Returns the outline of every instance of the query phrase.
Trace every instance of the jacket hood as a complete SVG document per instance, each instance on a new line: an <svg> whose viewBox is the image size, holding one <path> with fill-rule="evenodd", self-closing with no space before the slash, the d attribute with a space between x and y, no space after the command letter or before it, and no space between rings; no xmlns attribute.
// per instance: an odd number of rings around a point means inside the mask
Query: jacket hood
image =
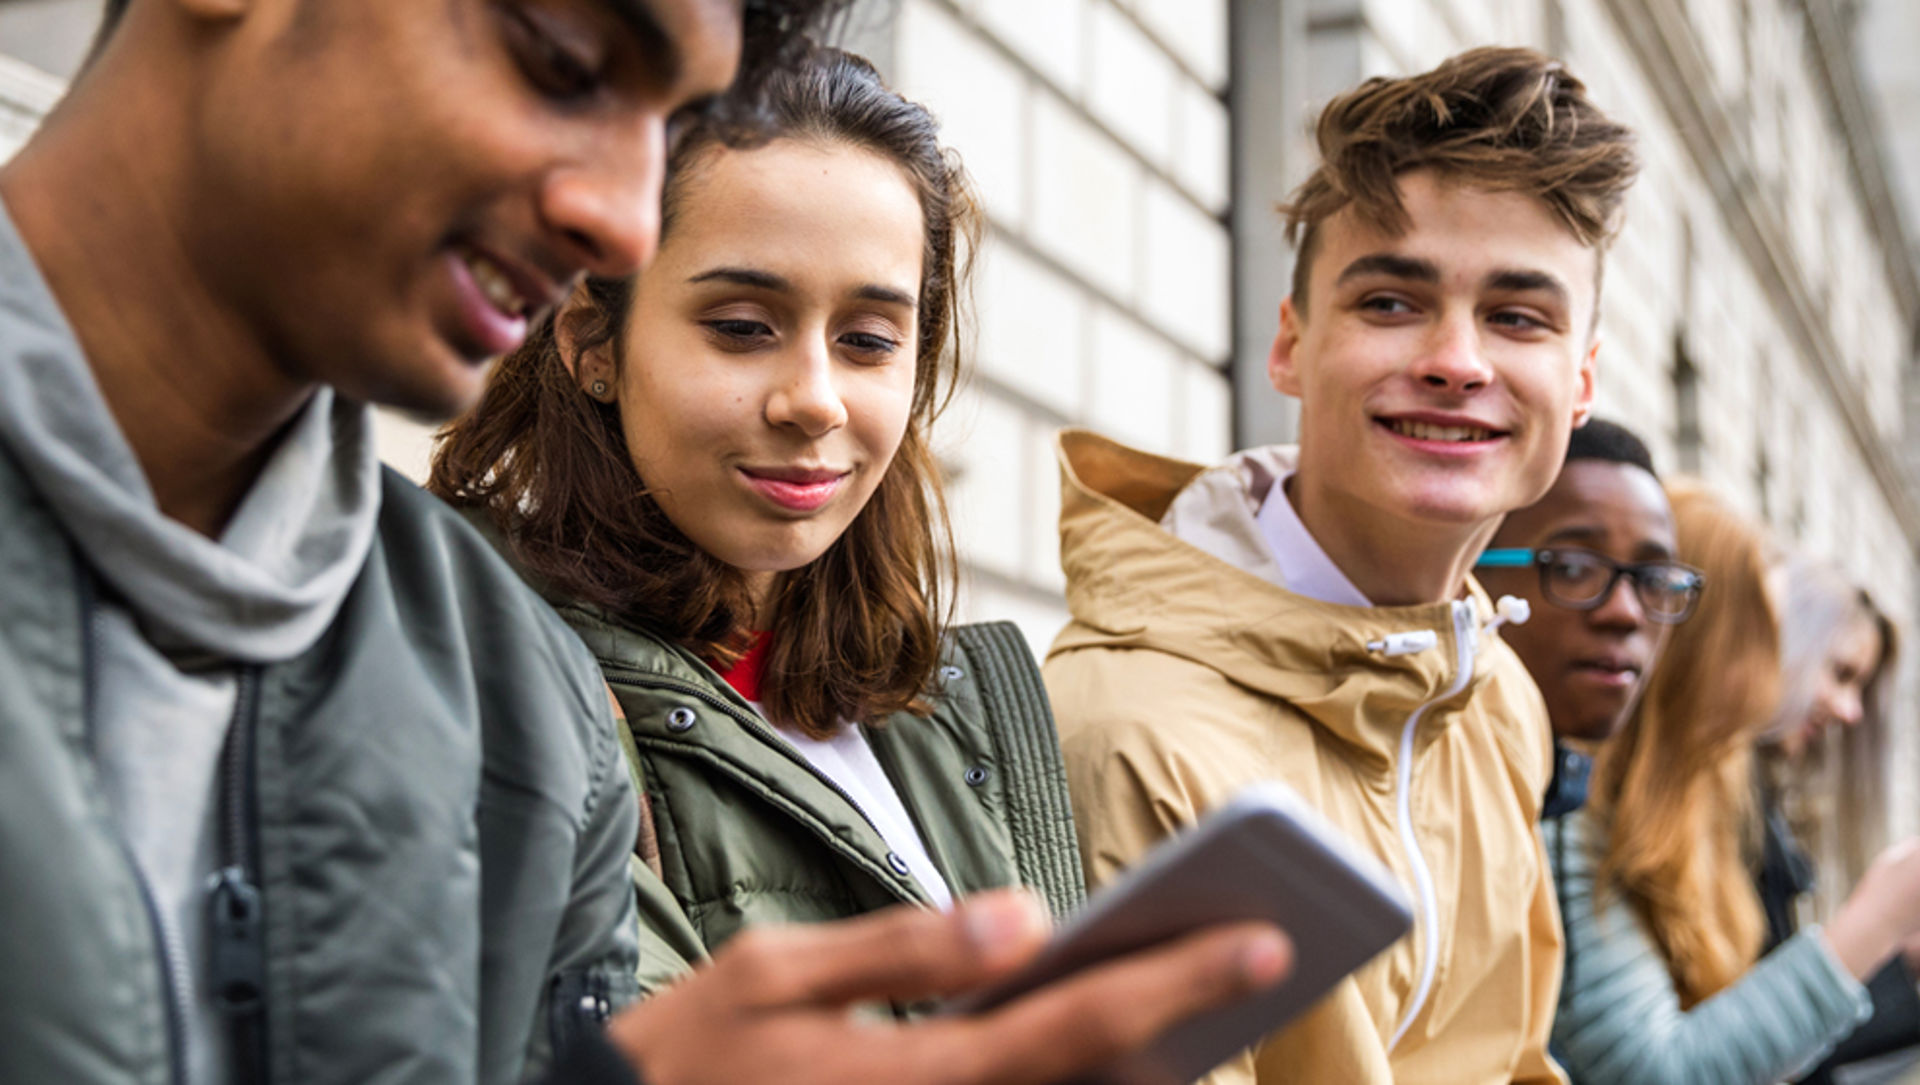
<svg viewBox="0 0 1920 1085"><path fill-rule="evenodd" d="M142 468L110 411L77 340L15 227L0 206L0 447L11 453L95 571L134 612L150 641L174 657L212 656L256 664L291 659L315 643L330 624L367 559L380 509L381 477L366 408L320 388L290 425L218 540L208 538L161 513Z"/></svg>
<svg viewBox="0 0 1920 1085"><path fill-rule="evenodd" d="M1296 707L1327 732L1377 758L1390 760L1408 714L1439 699L1428 719L1446 720L1446 707L1464 704L1492 670L1491 653L1475 651L1495 611L1484 591L1472 579L1461 602L1405 607L1357 607L1322 602L1290 591L1255 518L1270 489L1294 468L1294 450L1277 446L1247 450L1212 468L1134 450L1089 432L1069 429L1058 440L1062 478L1061 548L1072 621L1056 640L1049 657L1085 648L1140 648L1166 653L1210 667L1233 682ZM1453 689L1462 658L1474 669L1466 682Z"/></svg>

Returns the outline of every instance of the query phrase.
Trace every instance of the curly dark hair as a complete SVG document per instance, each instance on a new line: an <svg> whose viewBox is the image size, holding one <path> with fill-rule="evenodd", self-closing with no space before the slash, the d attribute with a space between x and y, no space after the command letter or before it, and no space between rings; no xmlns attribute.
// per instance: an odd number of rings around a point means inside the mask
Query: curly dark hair
<svg viewBox="0 0 1920 1085"><path fill-rule="evenodd" d="M960 164L942 148L933 116L889 89L867 61L832 48L803 49L762 87L763 126L749 136L710 117L694 120L669 159L663 199L662 238L671 238L710 156L786 139L869 150L899 167L919 198L925 235L919 296L917 366L907 429L895 457L865 508L822 556L776 580L763 702L770 717L824 739L847 720L871 725L899 711L924 711L951 605L955 560L929 431L959 376L970 259L979 242L980 214ZM618 405L601 403L581 392L549 320L535 329L521 348L496 363L478 406L439 435L427 488L457 506L481 510L504 535L516 562L546 594L592 605L621 623L651 632L719 665L737 659L752 611L743 574L696 547L668 518L631 462ZM632 309L634 279L588 278L584 304L562 311L574 355L621 342Z"/></svg>

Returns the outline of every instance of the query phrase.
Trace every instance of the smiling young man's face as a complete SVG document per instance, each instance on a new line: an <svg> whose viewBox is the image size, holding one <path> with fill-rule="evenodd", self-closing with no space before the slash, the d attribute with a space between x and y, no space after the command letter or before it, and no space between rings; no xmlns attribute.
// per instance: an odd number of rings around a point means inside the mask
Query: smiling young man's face
<svg viewBox="0 0 1920 1085"><path fill-rule="evenodd" d="M208 33L227 35L209 46L193 137L197 200L180 241L212 295L239 316L291 378L334 385L348 396L441 415L460 409L477 397L487 361L518 346L528 327L583 272L628 273L649 258L657 242L666 127L674 112L730 83L740 50L739 0L255 0L237 13L208 18Z"/></svg>
<svg viewBox="0 0 1920 1085"><path fill-rule="evenodd" d="M1479 574L1490 591L1525 598L1532 613L1526 624L1506 626L1501 635L1519 655L1543 693L1554 732L1564 737L1595 741L1610 737L1632 709L1671 627L1651 622L1629 578L1621 577L1597 608L1581 611L1560 606L1543 597L1537 568L1485 569ZM1622 564L1674 560L1677 550L1676 530L1669 501L1656 477L1636 465L1584 458L1568 463L1540 502L1511 514L1496 532L1493 545L1499 548L1575 548L1593 551Z"/></svg>
<svg viewBox="0 0 1920 1085"><path fill-rule="evenodd" d="M1409 227L1397 236L1367 224L1348 207L1320 224L1312 251L1305 307L1289 297L1269 365L1274 387L1301 400L1299 478L1382 532L1428 525L1443 529L1477 529L1537 499L1554 480L1572 427L1585 419L1593 396L1598 259L1537 197L1451 184L1424 170L1398 179Z"/></svg>

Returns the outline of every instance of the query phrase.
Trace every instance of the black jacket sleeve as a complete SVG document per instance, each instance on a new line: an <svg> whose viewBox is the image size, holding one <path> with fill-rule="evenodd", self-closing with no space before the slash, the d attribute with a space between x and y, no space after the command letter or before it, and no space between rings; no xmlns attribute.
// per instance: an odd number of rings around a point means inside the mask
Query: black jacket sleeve
<svg viewBox="0 0 1920 1085"><path fill-rule="evenodd" d="M1822 1064L1800 1080L1805 1085L1830 1085L1838 1068L1920 1045L1920 990L1901 959L1897 957L1870 979L1867 985L1873 1004L1872 1016L1839 1044Z"/></svg>

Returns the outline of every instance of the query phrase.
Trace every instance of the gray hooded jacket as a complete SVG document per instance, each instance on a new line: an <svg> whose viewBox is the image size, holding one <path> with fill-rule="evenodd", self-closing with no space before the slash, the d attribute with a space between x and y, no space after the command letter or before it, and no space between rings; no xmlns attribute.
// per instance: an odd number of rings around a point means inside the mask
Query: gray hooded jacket
<svg viewBox="0 0 1920 1085"><path fill-rule="evenodd" d="M558 620L455 515L373 461L363 409L321 392L294 423L220 540L208 540L161 516L63 317L15 230L0 218L0 885L0 1082L509 1082L542 1068L553 1045L634 995L633 905L626 861L638 820L602 685L592 660Z"/></svg>

